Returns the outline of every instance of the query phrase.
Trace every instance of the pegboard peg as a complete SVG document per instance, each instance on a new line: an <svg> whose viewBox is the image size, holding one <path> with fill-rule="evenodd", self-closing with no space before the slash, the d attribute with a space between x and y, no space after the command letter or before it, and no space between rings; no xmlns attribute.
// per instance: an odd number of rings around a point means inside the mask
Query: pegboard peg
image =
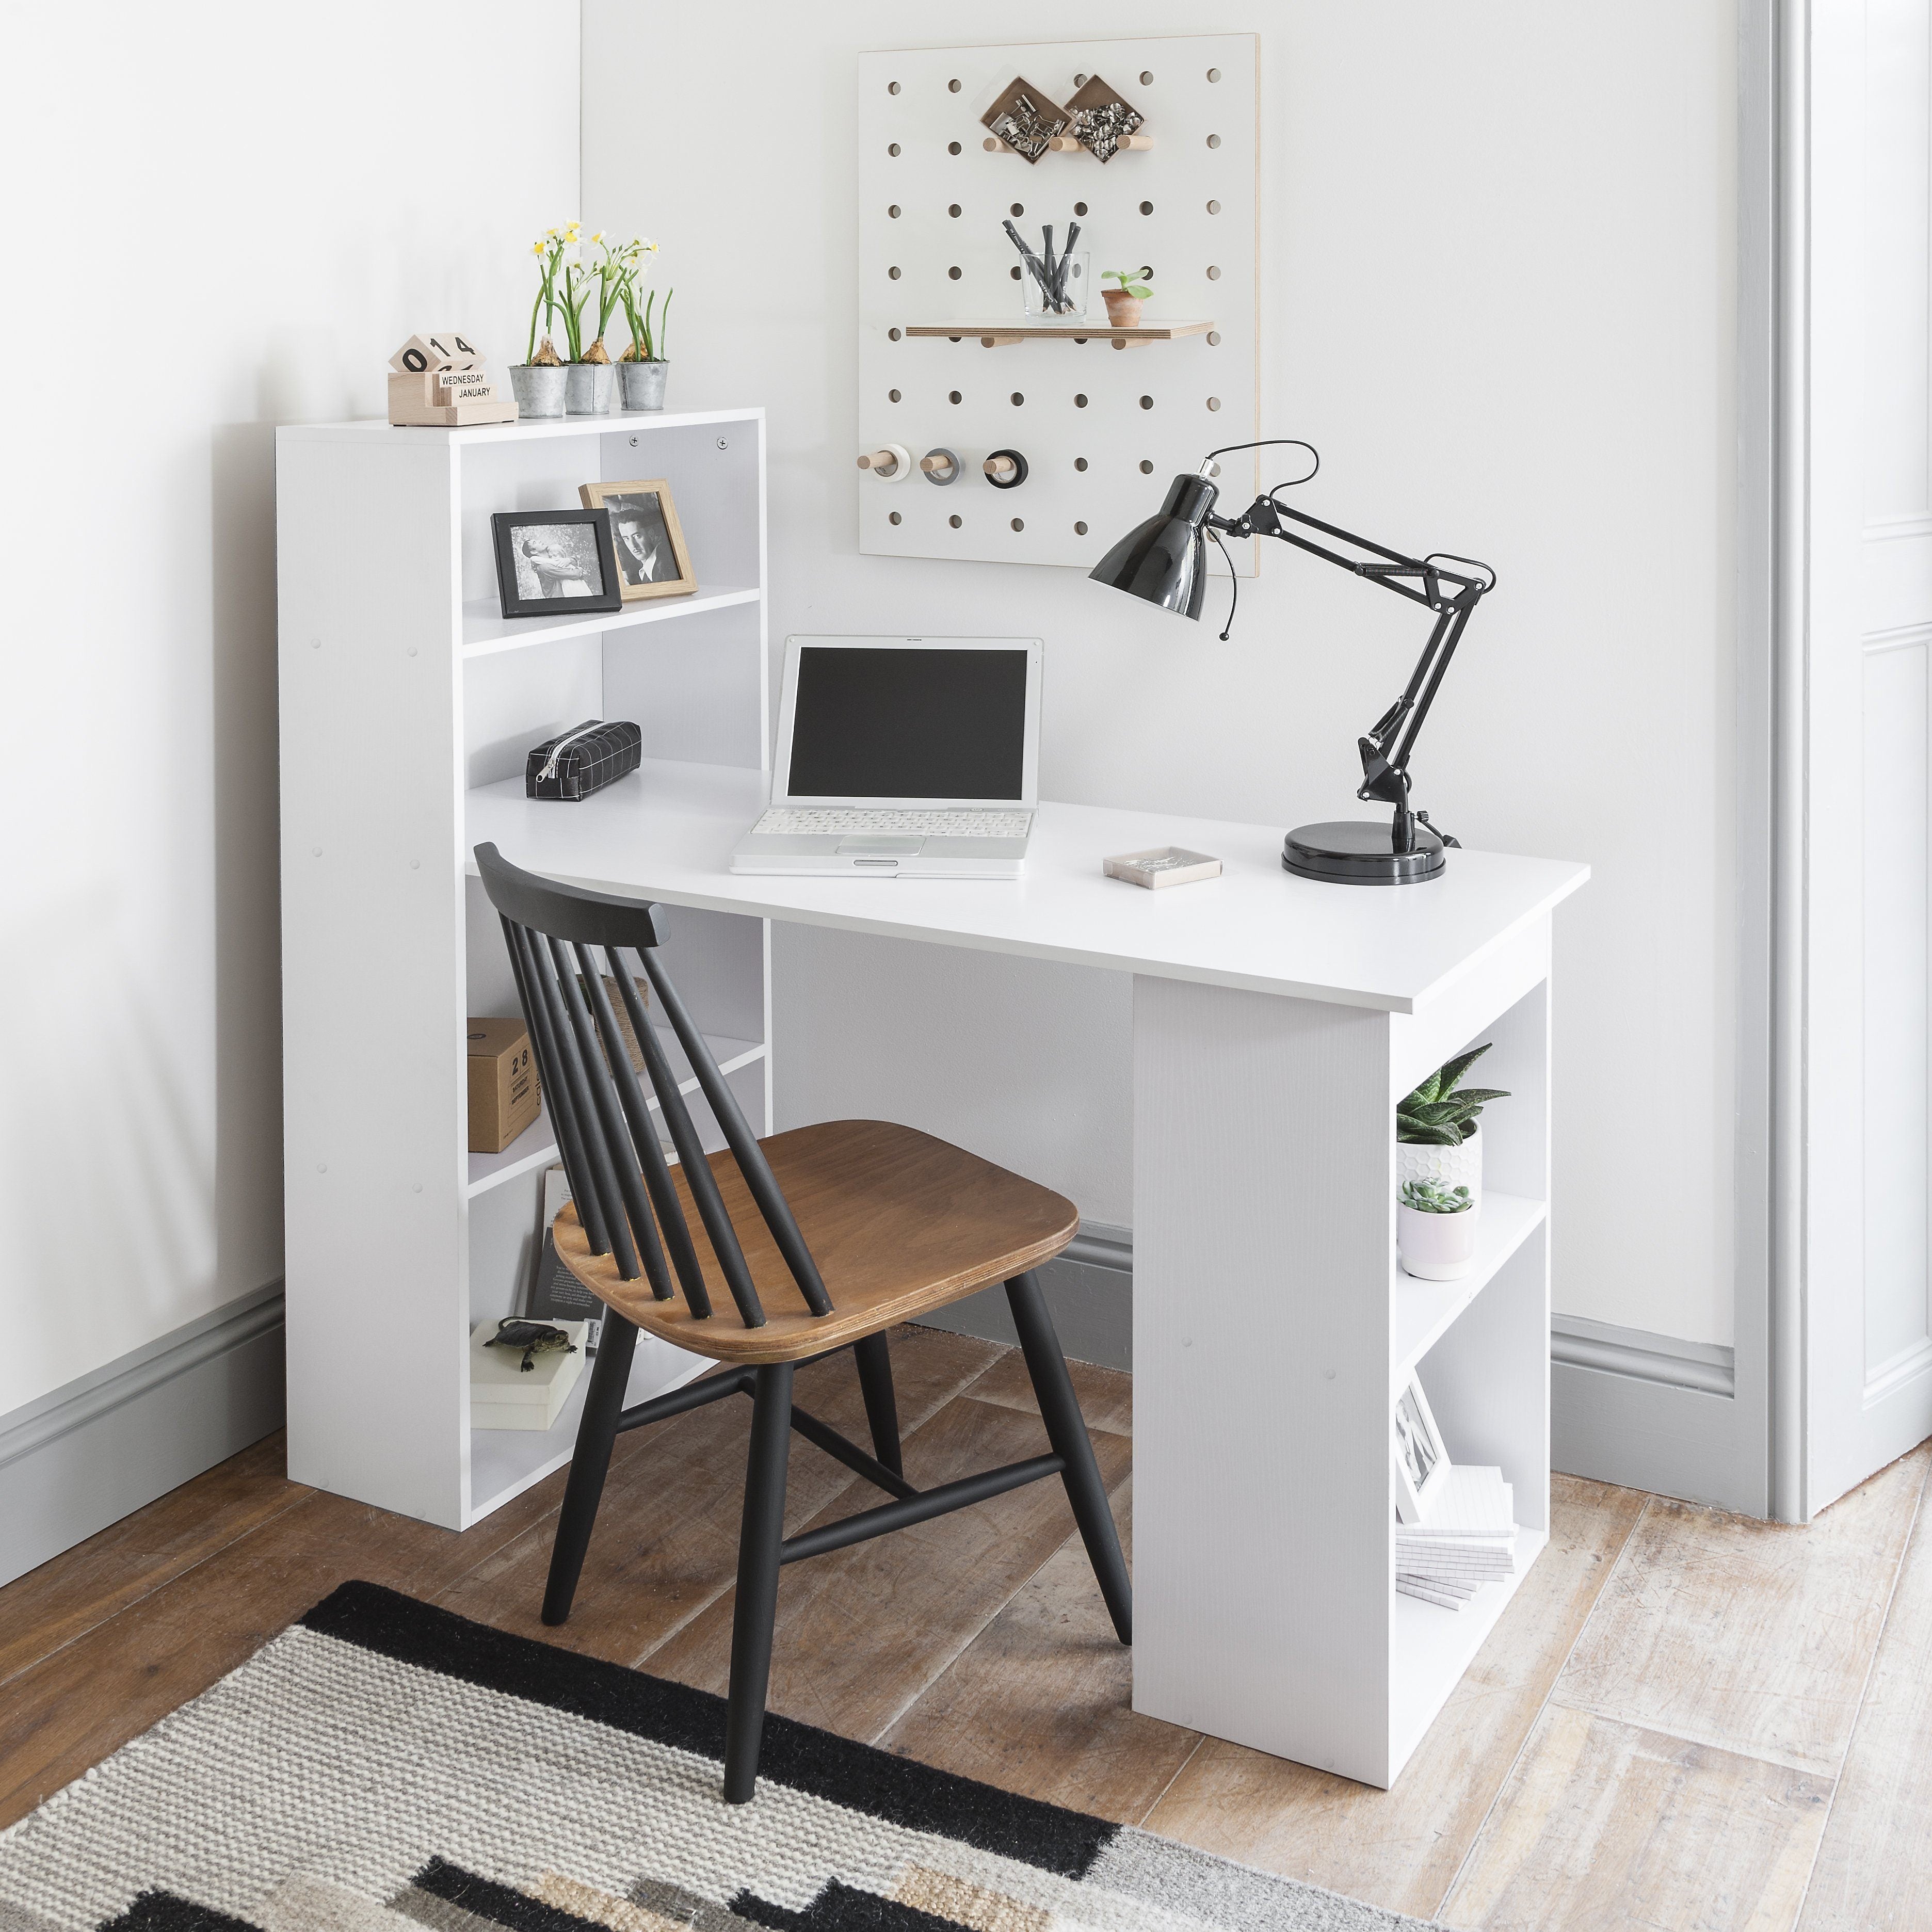
<svg viewBox="0 0 1932 1932"><path fill-rule="evenodd" d="M911 460L908 452L899 446L887 446L860 454L856 460L859 469L867 471L882 482L897 482L904 480L911 471Z"/></svg>
<svg viewBox="0 0 1932 1932"><path fill-rule="evenodd" d="M1070 153L1082 152L1083 143L1072 136L1057 136L1048 140L1048 147L1050 152Z"/></svg>
<svg viewBox="0 0 1932 1932"><path fill-rule="evenodd" d="M982 346L992 348L1016 344L1024 339L1018 334L982 334L979 339Z"/></svg>
<svg viewBox="0 0 1932 1932"><path fill-rule="evenodd" d="M957 454L951 450L940 447L931 450L920 460L920 466L929 482L939 485L951 484L961 474L962 466Z"/></svg>
<svg viewBox="0 0 1932 1932"><path fill-rule="evenodd" d="M1154 136L1136 134L1121 136L1117 142L1117 151L1144 152L1151 150L1155 146Z"/></svg>

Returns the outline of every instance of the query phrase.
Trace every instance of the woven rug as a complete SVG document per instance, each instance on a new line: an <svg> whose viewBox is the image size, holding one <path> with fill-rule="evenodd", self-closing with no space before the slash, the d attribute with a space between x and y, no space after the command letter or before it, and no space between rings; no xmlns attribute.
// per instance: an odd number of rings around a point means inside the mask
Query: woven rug
<svg viewBox="0 0 1932 1932"><path fill-rule="evenodd" d="M346 1583L238 1669L0 1835L0 1932L1381 1932L1420 1922L1206 1855L1148 1833L1009 1794L776 1716L768 1720L758 1798L727 1807L719 1791L724 1704L716 1696L493 1630L372 1585Z"/></svg>

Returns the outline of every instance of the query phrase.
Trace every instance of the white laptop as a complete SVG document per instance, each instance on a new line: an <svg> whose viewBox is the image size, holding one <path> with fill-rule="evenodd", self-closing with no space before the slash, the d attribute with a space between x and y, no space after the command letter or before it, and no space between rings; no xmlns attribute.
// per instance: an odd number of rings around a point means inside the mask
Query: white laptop
<svg viewBox="0 0 1932 1932"><path fill-rule="evenodd" d="M1042 644L1035 638L794 636L787 639L772 802L736 846L730 864L733 873L878 878L1017 878L1022 871L1036 805Z"/></svg>

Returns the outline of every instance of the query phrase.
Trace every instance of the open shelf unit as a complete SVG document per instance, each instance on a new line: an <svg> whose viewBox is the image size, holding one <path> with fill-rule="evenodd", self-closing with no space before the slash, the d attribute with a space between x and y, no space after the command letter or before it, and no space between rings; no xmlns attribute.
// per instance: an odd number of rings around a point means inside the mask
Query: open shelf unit
<svg viewBox="0 0 1932 1932"><path fill-rule="evenodd" d="M587 1375L548 1432L471 1429L467 1366L470 1328L519 1308L538 1250L543 1173L559 1156L547 1113L498 1155L467 1150L465 1020L519 1010L499 923L473 872L466 824L470 794L520 778L529 747L590 717L636 719L648 758L675 758L760 778L768 758L764 415L756 409L565 418L446 430L364 423L283 428L278 435L283 873L290 1472L295 1479L454 1528L464 1528L568 1460ZM584 619L506 620L499 614L490 516L500 510L578 508L580 483L668 478L700 588ZM723 910L666 907L657 916L668 965L754 1126L770 1129L770 942L764 918ZM697 1373L700 1360L640 1337L630 1399L643 1400ZM659 1028L708 1148L724 1144L673 1038ZM380 1335L380 1346L345 1348L344 1334ZM560 824L583 808L557 802Z"/></svg>

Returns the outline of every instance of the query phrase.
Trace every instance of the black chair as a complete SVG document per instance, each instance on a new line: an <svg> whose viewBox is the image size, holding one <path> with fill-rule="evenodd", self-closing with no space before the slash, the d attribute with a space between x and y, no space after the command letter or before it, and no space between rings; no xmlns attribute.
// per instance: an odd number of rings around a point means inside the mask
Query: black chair
<svg viewBox="0 0 1932 1932"><path fill-rule="evenodd" d="M554 1626L568 1616L616 1435L741 1392L753 1397L730 1664L724 1790L728 1802L746 1802L755 1790L781 1566L941 1515L1048 1476L1060 1476L1118 1634L1130 1642L1131 1588L1102 1481L1034 1268L1063 1250L1078 1231L1076 1208L1063 1197L915 1130L872 1121L836 1121L757 1140L662 964L650 906L528 874L484 844L475 854L485 889L500 914L548 1105L572 1192L553 1230L557 1254L607 1310L558 1522L542 1615ZM1004 1284L1052 1452L921 1492L904 1479L886 1329L998 1281ZM794 1430L885 1492L891 1502L788 1539L782 1527L790 1436ZM795 1366L852 1348L874 1446L871 1454L792 1403ZM638 1328L728 1367L651 1402L623 1407ZM708 1158L626 958L632 950L729 1145ZM614 982L678 1160L669 1162L604 983Z"/></svg>

